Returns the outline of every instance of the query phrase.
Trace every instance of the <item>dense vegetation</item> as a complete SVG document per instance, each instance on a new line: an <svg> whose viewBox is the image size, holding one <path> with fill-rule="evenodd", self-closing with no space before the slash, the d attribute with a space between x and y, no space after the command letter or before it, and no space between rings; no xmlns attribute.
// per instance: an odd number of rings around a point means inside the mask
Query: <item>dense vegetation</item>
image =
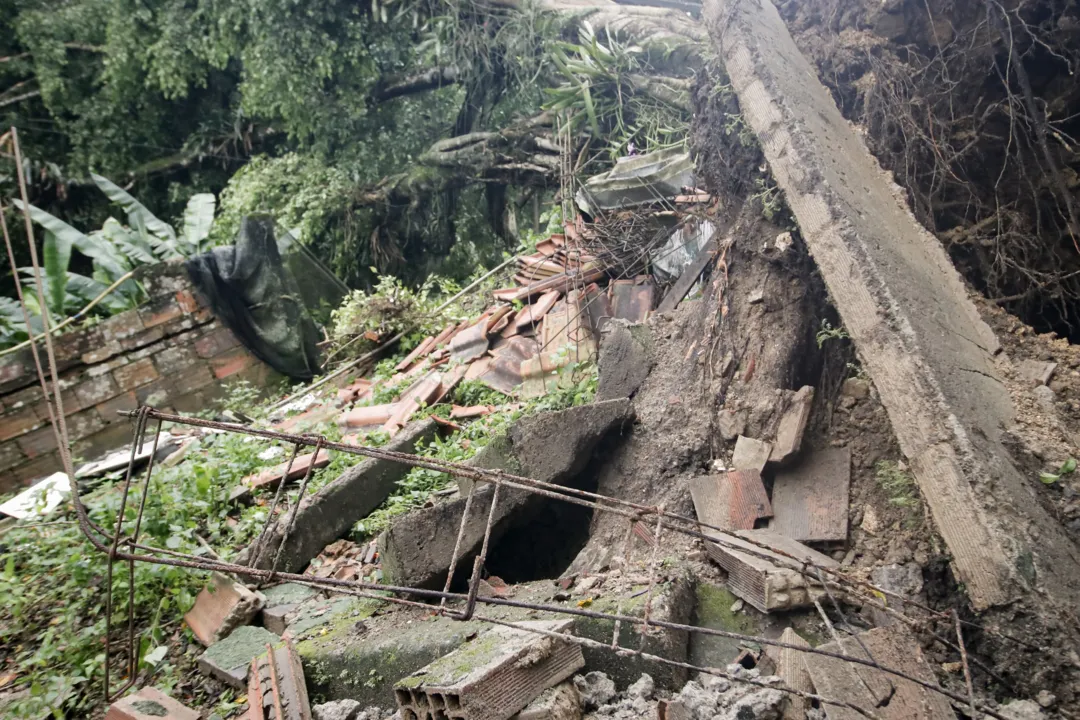
<svg viewBox="0 0 1080 720"><path fill-rule="evenodd" d="M313 248L351 285L369 286L372 267L417 281L433 270L459 277L516 242L516 228L535 215L531 200L553 187L559 160L555 123L570 123L576 132L571 143L579 168L608 161L632 142L640 147L681 143L686 120L685 85L643 83L644 74L672 54L593 32L580 22L528 6L482 6L457 0L350 3L337 0L219 2L215 0L69 0L60 4L29 0L0 1L0 126L18 125L31 168L32 202L79 227L100 227L108 210L92 190L89 170L112 178L167 221L178 216L191 193L220 192L221 215L212 239L228 241L244 212L269 211ZM11 165L0 171L0 196L13 195ZM576 153L588 134L596 141L583 157Z"/></svg>

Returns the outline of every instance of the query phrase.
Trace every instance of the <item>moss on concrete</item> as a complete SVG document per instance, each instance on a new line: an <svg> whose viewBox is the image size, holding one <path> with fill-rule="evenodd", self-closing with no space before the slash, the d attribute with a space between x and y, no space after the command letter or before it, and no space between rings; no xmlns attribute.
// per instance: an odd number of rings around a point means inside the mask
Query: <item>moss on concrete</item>
<svg viewBox="0 0 1080 720"><path fill-rule="evenodd" d="M749 635L756 635L762 632L763 617L747 604L742 611L734 612L731 607L739 600L726 587L700 582L695 589L695 610L693 616L693 626ZM734 661L741 649L740 641L730 638L695 633L691 635L689 652L691 664L718 667L722 667Z"/></svg>

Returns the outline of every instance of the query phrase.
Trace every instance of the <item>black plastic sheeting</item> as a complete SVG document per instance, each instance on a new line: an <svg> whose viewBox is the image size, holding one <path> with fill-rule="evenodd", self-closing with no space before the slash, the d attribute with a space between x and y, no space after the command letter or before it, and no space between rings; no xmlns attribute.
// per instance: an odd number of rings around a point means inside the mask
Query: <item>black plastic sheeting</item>
<svg viewBox="0 0 1080 720"><path fill-rule="evenodd" d="M214 313L254 355L280 373L296 380L307 381L320 373L317 344L320 332L303 304L296 282L285 268L276 242L273 219L267 216L244 217L234 245L214 249L188 260L186 265L193 284L205 297Z"/></svg>

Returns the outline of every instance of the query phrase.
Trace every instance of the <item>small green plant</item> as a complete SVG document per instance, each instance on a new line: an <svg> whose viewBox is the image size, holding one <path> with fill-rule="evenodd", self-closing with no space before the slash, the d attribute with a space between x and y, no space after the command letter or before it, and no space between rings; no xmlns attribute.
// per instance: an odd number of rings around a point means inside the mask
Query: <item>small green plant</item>
<svg viewBox="0 0 1080 720"><path fill-rule="evenodd" d="M878 462L875 466L875 472L877 483L886 495L888 504L908 511L906 521L909 526L915 524L919 517L916 511L921 506L915 481L911 473L898 462L884 460Z"/></svg>
<svg viewBox="0 0 1080 720"><path fill-rule="evenodd" d="M1039 477L1040 481L1044 484L1050 485L1055 483L1064 476L1073 474L1077 469L1077 460L1070 456L1054 473L1046 472L1041 473Z"/></svg>
<svg viewBox="0 0 1080 720"><path fill-rule="evenodd" d="M822 319L819 331L816 334L816 342L820 350L826 342L830 340L844 340L850 337L845 328L841 326L834 328L827 319Z"/></svg>
<svg viewBox="0 0 1080 720"><path fill-rule="evenodd" d="M775 220L787 210L782 191L770 177L755 178L755 184L757 191L751 198L760 201L763 217L771 222Z"/></svg>

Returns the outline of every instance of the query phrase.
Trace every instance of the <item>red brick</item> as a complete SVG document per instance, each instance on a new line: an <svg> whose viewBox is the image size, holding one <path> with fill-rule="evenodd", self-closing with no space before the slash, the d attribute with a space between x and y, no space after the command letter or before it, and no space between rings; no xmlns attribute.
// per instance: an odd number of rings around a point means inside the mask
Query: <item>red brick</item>
<svg viewBox="0 0 1080 720"><path fill-rule="evenodd" d="M139 387L135 391L139 405L148 405L160 409L167 401L171 392L171 385L166 379L160 379Z"/></svg>
<svg viewBox="0 0 1080 720"><path fill-rule="evenodd" d="M200 357L207 358L219 355L238 346L239 344L235 337L226 327L217 327L194 342L194 347L196 352Z"/></svg>
<svg viewBox="0 0 1080 720"><path fill-rule="evenodd" d="M199 720L201 714L187 707L155 688L147 687L112 704L105 716L105 720Z"/></svg>
<svg viewBox="0 0 1080 720"><path fill-rule="evenodd" d="M248 624L258 611L262 609L263 601L261 594L256 594L222 574L216 572L211 575L209 584L199 593L193 607L183 618L202 645L208 646L228 635L235 627Z"/></svg>
<svg viewBox="0 0 1080 720"><path fill-rule="evenodd" d="M5 469L14 467L24 462L28 459L18 446L17 442L7 442L5 443L0 443L0 467Z"/></svg>
<svg viewBox="0 0 1080 720"><path fill-rule="evenodd" d="M151 358L143 358L113 371L113 376L119 389L123 391L133 390L155 380L160 376Z"/></svg>
<svg viewBox="0 0 1080 720"><path fill-rule="evenodd" d="M62 469L62 463L58 454L54 452L33 459L10 470L21 485L28 485L35 480L49 475Z"/></svg>
<svg viewBox="0 0 1080 720"><path fill-rule="evenodd" d="M193 335L189 333L172 338L171 343L168 347L153 355L154 364L163 375L168 376L202 363L190 341L193 340Z"/></svg>
<svg viewBox="0 0 1080 720"><path fill-rule="evenodd" d="M111 375L103 375L83 382L76 386L73 391L81 407L90 407L116 396L121 391Z"/></svg>
<svg viewBox="0 0 1080 720"><path fill-rule="evenodd" d="M9 410L18 409L26 405L31 405L37 403L42 399L43 395L39 385L35 384L11 393L5 394L3 398L5 405Z"/></svg>
<svg viewBox="0 0 1080 720"><path fill-rule="evenodd" d="M16 441L17 445L28 458L32 459L52 452L56 450L58 446L56 440L55 434L51 426L46 426L34 431L19 437Z"/></svg>
<svg viewBox="0 0 1080 720"><path fill-rule="evenodd" d="M195 296L188 290L179 290L175 295L176 300L183 313L190 314L199 309L199 303Z"/></svg>
<svg viewBox="0 0 1080 720"><path fill-rule="evenodd" d="M17 353L0 360L0 386L11 384L15 384L15 381L24 379L24 376L30 375L33 371L32 357L27 353ZM24 354L26 360L24 363Z"/></svg>
<svg viewBox="0 0 1080 720"><path fill-rule="evenodd" d="M28 432L41 425L41 420L32 407L26 407L15 411L7 413L0 418L0 442Z"/></svg>
<svg viewBox="0 0 1080 720"><path fill-rule="evenodd" d="M83 353L81 357L82 362L89 365L101 362L108 359L121 352L123 349L120 342L116 340L111 340L102 344L95 349Z"/></svg>
<svg viewBox="0 0 1080 720"><path fill-rule="evenodd" d="M103 421L108 424L117 422L126 419L118 413L134 410L138 407L138 401L134 391L129 391L97 405L95 409Z"/></svg>
<svg viewBox="0 0 1080 720"><path fill-rule="evenodd" d="M169 376L169 380L176 394L183 395L190 393L213 383L215 379L209 368L204 365L198 365L190 369L180 373L175 376Z"/></svg>
<svg viewBox="0 0 1080 720"><path fill-rule="evenodd" d="M138 332L120 341L120 345L123 351L126 352L153 344L163 339L166 335L164 327L160 326Z"/></svg>
<svg viewBox="0 0 1080 720"><path fill-rule="evenodd" d="M141 332L144 328L137 310L129 310L103 321L101 325L102 336L105 343L115 340L122 340Z"/></svg>
<svg viewBox="0 0 1080 720"><path fill-rule="evenodd" d="M87 437L96 433L106 426L94 408L90 408L67 416L66 421L70 440L73 441Z"/></svg>
<svg viewBox="0 0 1080 720"><path fill-rule="evenodd" d="M180 306L172 295L164 298L150 300L152 301L138 310L143 326L148 329L165 323L180 317L184 314Z"/></svg>
<svg viewBox="0 0 1080 720"><path fill-rule="evenodd" d="M254 363L256 359L245 348L239 347L210 359L210 364L216 378L223 379L240 372Z"/></svg>

